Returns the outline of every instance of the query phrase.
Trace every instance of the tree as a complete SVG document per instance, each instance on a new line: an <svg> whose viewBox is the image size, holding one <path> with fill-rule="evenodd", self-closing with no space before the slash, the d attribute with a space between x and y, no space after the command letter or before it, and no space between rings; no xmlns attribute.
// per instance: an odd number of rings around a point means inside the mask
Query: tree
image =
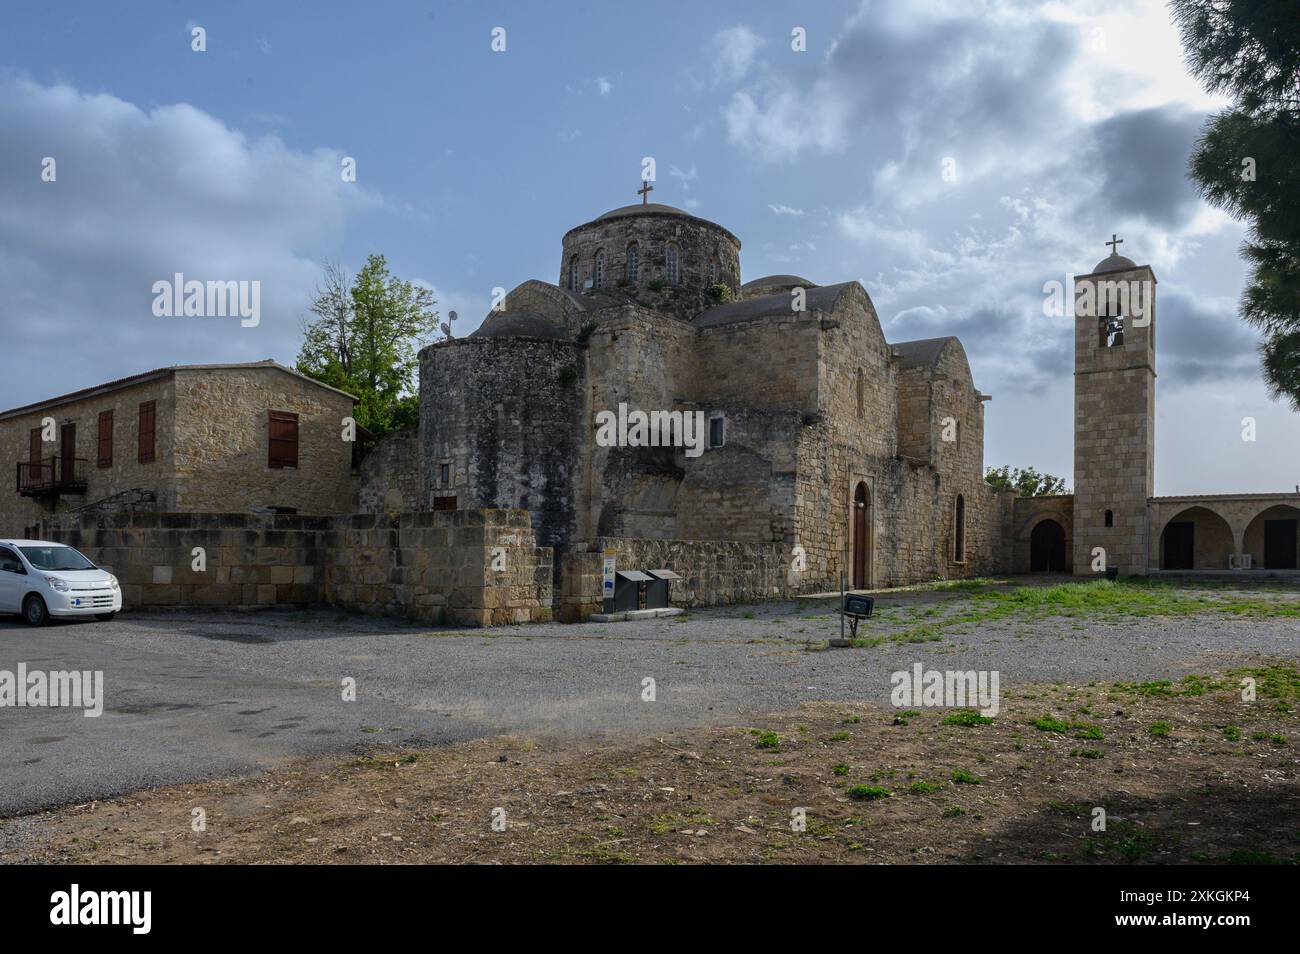
<svg viewBox="0 0 1300 954"><path fill-rule="evenodd" d="M1300 0L1172 0L1173 17L1180 30L1190 70L1209 92L1231 95L1235 106L1211 117L1200 135L1189 162L1190 174L1207 202L1248 223L1248 236L1240 251L1252 269L1241 303L1241 317L1264 334L1260 348L1263 375L1273 397L1286 397L1294 410L1300 411L1300 163L1295 158L1300 155Z"/></svg>
<svg viewBox="0 0 1300 954"><path fill-rule="evenodd" d="M390 275L384 256L371 254L352 282L340 265L327 263L309 310L317 317L305 323L303 343L296 365L299 372L359 396L355 416L357 423L378 436L416 423L418 419L418 397L415 392L419 349L441 330L432 291Z"/></svg>
<svg viewBox="0 0 1300 954"><path fill-rule="evenodd" d="M985 482L998 489L1014 489L1023 497L1041 496L1068 493L1064 479L1047 474L1041 474L1031 467L1022 469L1004 466L1000 468L986 468Z"/></svg>

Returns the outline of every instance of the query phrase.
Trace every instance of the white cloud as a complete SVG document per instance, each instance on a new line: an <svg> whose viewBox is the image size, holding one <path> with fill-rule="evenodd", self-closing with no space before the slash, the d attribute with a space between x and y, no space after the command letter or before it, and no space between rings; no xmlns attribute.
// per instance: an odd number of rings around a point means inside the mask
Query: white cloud
<svg viewBox="0 0 1300 954"><path fill-rule="evenodd" d="M846 140L848 105L830 82L818 81L807 95L784 81L770 81L755 89L737 91L723 109L729 141L756 153L766 162L790 161L807 149L823 153L835 152L842 148Z"/></svg>
<svg viewBox="0 0 1300 954"><path fill-rule="evenodd" d="M599 96L607 98L612 94L613 86L606 76L599 76L596 80Z"/></svg>
<svg viewBox="0 0 1300 954"><path fill-rule="evenodd" d="M769 203L768 208L775 214L779 216L803 216L805 213L803 209L793 207L783 204L777 204Z"/></svg>
<svg viewBox="0 0 1300 954"><path fill-rule="evenodd" d="M739 25L719 31L715 36L710 54L714 57L714 81L720 83L736 82L744 78L751 70L758 52L766 41L747 26Z"/></svg>
<svg viewBox="0 0 1300 954"><path fill-rule="evenodd" d="M2 387L6 406L59 388L86 385L164 363L211 360L293 359L297 352L301 318L320 273L317 259L334 251L350 214L383 205L378 197L340 177L341 152L325 148L301 153L272 135L252 139L187 103L157 107L147 112L114 96L13 79L0 81L0 166L7 170L0 184L0 286L13 290L0 316L0 333L14 374ZM151 311L153 283L178 273L197 280L253 280L261 282L261 325L245 329L222 319L159 319ZM57 181L41 182L41 156L56 159ZM61 368L57 385L47 379L54 366Z"/></svg>
<svg viewBox="0 0 1300 954"><path fill-rule="evenodd" d="M670 166L669 175L677 179L681 184L684 190L688 190L691 183L697 179L698 172L694 163L688 171L684 171L675 164Z"/></svg>

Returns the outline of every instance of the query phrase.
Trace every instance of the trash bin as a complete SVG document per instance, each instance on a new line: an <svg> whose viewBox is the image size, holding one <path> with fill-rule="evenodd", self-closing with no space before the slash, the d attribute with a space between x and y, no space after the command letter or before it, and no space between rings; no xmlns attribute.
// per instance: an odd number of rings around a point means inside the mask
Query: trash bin
<svg viewBox="0 0 1300 954"><path fill-rule="evenodd" d="M651 577L640 571L630 570L626 571L617 571L615 577L615 586L613 612L619 612L634 611L640 609L641 584L650 581Z"/></svg>
<svg viewBox="0 0 1300 954"><path fill-rule="evenodd" d="M669 594L671 581L680 579L680 576L670 569L652 569L647 572L652 579L646 584L645 601L645 608L650 609L668 608L669 604Z"/></svg>

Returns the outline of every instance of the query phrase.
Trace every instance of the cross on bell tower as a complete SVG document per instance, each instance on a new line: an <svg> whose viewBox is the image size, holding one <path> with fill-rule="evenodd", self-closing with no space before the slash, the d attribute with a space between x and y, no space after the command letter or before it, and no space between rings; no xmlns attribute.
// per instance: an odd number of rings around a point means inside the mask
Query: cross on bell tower
<svg viewBox="0 0 1300 954"><path fill-rule="evenodd" d="M1111 254L1117 254L1117 244L1123 244L1124 240L1118 239L1115 233L1112 233L1112 239L1108 242L1102 243L1111 246Z"/></svg>
<svg viewBox="0 0 1300 954"><path fill-rule="evenodd" d="M641 189L637 190L637 194L641 196L643 201L643 205L648 204L648 193L653 190L654 187L650 185L648 180L643 180Z"/></svg>

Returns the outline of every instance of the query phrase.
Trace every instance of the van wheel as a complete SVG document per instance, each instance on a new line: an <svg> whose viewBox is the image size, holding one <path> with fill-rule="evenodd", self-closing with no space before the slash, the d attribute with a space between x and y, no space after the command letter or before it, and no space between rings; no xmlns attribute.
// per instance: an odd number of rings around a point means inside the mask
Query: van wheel
<svg viewBox="0 0 1300 954"><path fill-rule="evenodd" d="M96 614L96 619L102 621L107 622L112 620L116 617L116 612L109 612L107 613L102 613Z"/></svg>
<svg viewBox="0 0 1300 954"><path fill-rule="evenodd" d="M23 616L26 622L34 626L43 626L49 622L50 618L46 605L40 595L30 594L23 603Z"/></svg>

